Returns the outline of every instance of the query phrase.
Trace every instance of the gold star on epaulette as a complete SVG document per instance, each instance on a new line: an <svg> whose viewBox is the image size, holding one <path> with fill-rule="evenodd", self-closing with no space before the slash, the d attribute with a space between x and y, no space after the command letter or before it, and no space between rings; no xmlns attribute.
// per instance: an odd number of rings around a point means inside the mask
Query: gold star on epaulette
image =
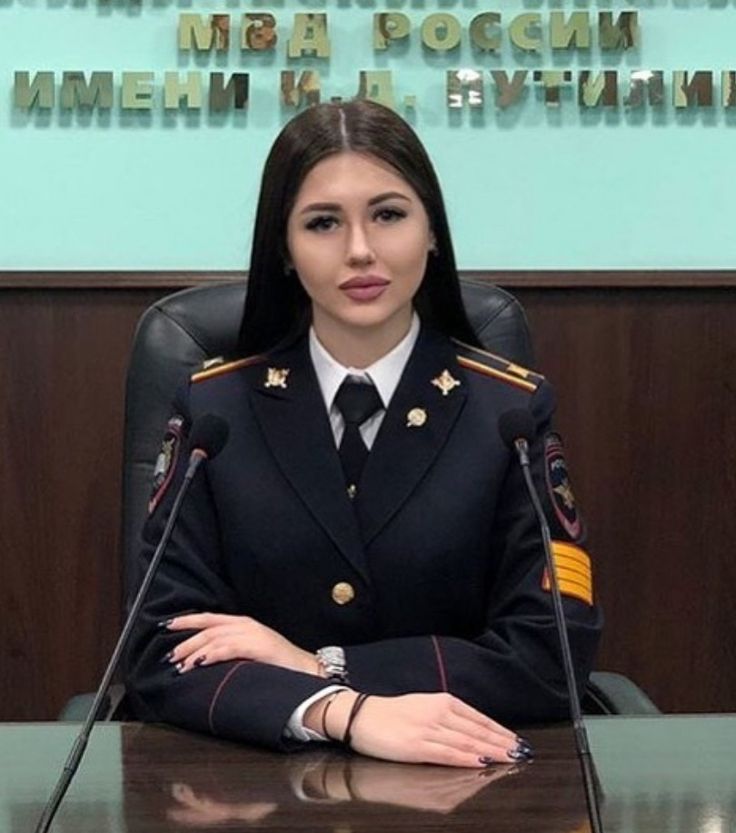
<svg viewBox="0 0 736 833"><path fill-rule="evenodd" d="M431 383L441 391L443 396L447 396L453 389L461 384L461 382L453 377L447 369L444 369L439 376L431 380Z"/></svg>
<svg viewBox="0 0 736 833"><path fill-rule="evenodd" d="M264 383L264 387L269 388L277 388L287 389L287 379L291 369L285 368L279 368L269 367L267 370L267 377Z"/></svg>

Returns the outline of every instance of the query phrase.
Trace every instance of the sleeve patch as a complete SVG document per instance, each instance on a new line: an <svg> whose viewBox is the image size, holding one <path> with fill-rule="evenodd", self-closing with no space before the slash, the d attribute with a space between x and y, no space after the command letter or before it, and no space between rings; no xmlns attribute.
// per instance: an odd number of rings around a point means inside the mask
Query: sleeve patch
<svg viewBox="0 0 736 833"><path fill-rule="evenodd" d="M564 454L564 448L560 436L555 433L549 433L544 440L545 476L549 497L556 516L563 529L573 541L578 541L582 537L583 527L572 489Z"/></svg>
<svg viewBox="0 0 736 833"><path fill-rule="evenodd" d="M165 495L171 482L181 448L184 419L177 415L168 420L160 451L156 460L154 468L151 496L149 500L148 508L149 516L153 513Z"/></svg>
<svg viewBox="0 0 736 833"><path fill-rule="evenodd" d="M552 541L552 555L559 588L562 594L576 598L592 606L593 602L593 588L591 562L589 555L581 548L570 543L558 541ZM549 592L551 588L550 576L545 568L542 580L542 589Z"/></svg>

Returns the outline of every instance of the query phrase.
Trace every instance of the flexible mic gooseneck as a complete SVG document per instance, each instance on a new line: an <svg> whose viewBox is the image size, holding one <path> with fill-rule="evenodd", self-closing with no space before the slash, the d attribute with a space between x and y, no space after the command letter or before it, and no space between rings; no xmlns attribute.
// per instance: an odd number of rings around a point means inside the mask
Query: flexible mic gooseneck
<svg viewBox="0 0 736 833"><path fill-rule="evenodd" d="M576 747L581 768L590 825L592 833L603 833L598 796L599 782L590 750L587 731L583 720L560 590L554 560L552 556L550 530L530 472L529 445L536 433L535 421L527 409L513 409L503 413L499 419L498 428L501 437L506 445L514 450L520 462L525 483L541 529L546 563L549 579L556 625L558 632L567 686Z"/></svg>
<svg viewBox="0 0 736 833"><path fill-rule="evenodd" d="M203 461L213 459L222 449L227 441L229 430L227 422L220 417L207 413L196 421L191 431L189 444L191 449L187 471L172 506L164 531L147 569L105 671L91 707L67 758L60 776L35 829L35 833L47 833L57 811L77 770L83 756L98 713L105 698L122 655L126 647L142 606L178 517L181 505L197 470Z"/></svg>

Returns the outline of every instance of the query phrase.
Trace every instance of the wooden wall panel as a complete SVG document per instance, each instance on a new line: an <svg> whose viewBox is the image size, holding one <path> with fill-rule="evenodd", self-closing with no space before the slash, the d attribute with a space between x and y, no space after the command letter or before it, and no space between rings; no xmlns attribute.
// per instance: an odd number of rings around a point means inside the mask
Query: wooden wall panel
<svg viewBox="0 0 736 833"><path fill-rule="evenodd" d="M734 620L730 598L736 583L736 563L730 554L735 540L736 464L736 289L732 288L530 288L513 287L527 308L542 369L555 383L560 397L559 425L566 438L577 492L587 517L607 626L599 665L635 676L667 711L736 710L736 659L733 646ZM70 694L94 687L117 632L120 610L119 501L124 372L135 322L145 307L172 288L6 289L0 292L0 434L3 444L0 478L0 720L52 718Z"/></svg>
<svg viewBox="0 0 736 833"><path fill-rule="evenodd" d="M0 435L3 444L0 477L0 550L2 581L0 588L0 720L53 718L71 693L94 688L117 631L120 607L119 510L123 381L133 329L142 309L160 293L113 291L8 291L0 292Z"/></svg>
<svg viewBox="0 0 736 833"><path fill-rule="evenodd" d="M595 555L599 593L608 619L598 666L632 675L667 711L736 711L736 620L734 616L736 513L736 290L519 290L515 291L527 309L541 366L560 391L559 425L566 438L578 495L590 528L590 546Z"/></svg>

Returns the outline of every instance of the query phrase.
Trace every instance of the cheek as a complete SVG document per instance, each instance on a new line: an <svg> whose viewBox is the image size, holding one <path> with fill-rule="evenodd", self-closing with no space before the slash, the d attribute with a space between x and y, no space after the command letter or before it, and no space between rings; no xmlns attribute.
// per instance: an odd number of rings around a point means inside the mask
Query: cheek
<svg viewBox="0 0 736 833"><path fill-rule="evenodd" d="M396 270L409 276L416 272L420 278L424 273L429 252L430 241L428 236L420 230L394 238L384 248L384 255L391 263Z"/></svg>

